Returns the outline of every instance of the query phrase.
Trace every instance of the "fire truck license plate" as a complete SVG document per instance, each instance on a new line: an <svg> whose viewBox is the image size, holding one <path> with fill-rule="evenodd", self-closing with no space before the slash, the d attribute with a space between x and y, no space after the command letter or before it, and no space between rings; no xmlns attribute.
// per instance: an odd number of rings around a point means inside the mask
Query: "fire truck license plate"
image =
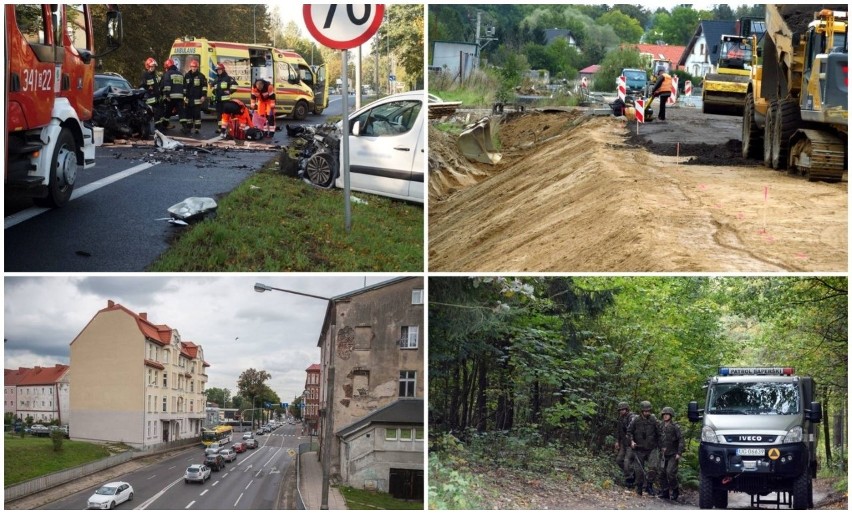
<svg viewBox="0 0 852 514"><path fill-rule="evenodd" d="M744 456L765 456L765 448L738 448L736 451L737 455Z"/></svg>

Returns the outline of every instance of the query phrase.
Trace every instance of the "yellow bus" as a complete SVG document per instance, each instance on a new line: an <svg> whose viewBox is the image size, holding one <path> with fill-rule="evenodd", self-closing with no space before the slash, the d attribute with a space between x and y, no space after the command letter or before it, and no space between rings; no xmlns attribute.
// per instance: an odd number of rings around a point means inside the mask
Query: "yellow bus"
<svg viewBox="0 0 852 514"><path fill-rule="evenodd" d="M220 425L210 429L206 429L202 430L202 443L205 447L215 443L220 445L224 445L228 443L232 440L232 435L233 431L232 427L225 425Z"/></svg>
<svg viewBox="0 0 852 514"><path fill-rule="evenodd" d="M179 70L185 72L193 58L199 62L199 71L207 77L209 91L208 98L212 98L212 84L217 78L215 70L219 63L224 64L227 73L238 82L238 88L232 98L241 100L249 106L251 87L257 79L264 79L274 85L276 98L276 115L292 116L295 120L302 120L310 113L321 114L328 105L328 84L325 65L311 67L300 54L292 50L282 50L263 45L213 41L204 38L184 37L175 40L169 55Z"/></svg>

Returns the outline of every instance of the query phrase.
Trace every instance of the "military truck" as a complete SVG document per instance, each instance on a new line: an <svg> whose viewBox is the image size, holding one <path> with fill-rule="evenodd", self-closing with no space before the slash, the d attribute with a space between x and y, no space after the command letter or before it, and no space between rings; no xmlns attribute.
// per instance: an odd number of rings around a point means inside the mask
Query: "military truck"
<svg viewBox="0 0 852 514"><path fill-rule="evenodd" d="M797 510L811 508L813 504L812 480L817 474L816 426L822 419L821 404L814 401L815 382L811 377L796 376L793 367L762 367L746 368L724 367L706 383L707 394L704 409L699 409L696 401L688 402L688 421L702 423L699 451L700 482L699 491L699 508L727 508L729 491L750 494L752 507L785 505ZM775 498L761 498L775 492Z"/></svg>

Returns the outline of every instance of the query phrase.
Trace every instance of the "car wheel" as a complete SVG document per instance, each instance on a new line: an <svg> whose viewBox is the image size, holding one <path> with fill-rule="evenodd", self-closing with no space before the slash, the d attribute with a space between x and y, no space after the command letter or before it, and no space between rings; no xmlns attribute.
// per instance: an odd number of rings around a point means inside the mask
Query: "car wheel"
<svg viewBox="0 0 852 514"><path fill-rule="evenodd" d="M72 193L77 171L76 143L74 137L68 129L62 129L59 134L58 139L52 158L48 181L48 195L44 198L35 198L34 203L41 207L60 207L68 202Z"/></svg>
<svg viewBox="0 0 852 514"><path fill-rule="evenodd" d="M306 175L312 184L322 188L330 188L336 178L337 166L336 160L330 153L324 152L320 152L310 157L307 162L305 171Z"/></svg>
<svg viewBox="0 0 852 514"><path fill-rule="evenodd" d="M127 502L128 501L132 501L133 499L133 493L132 491L129 495Z"/></svg>
<svg viewBox="0 0 852 514"><path fill-rule="evenodd" d="M189 480L187 479L185 479L185 483L189 483Z"/></svg>
<svg viewBox="0 0 852 514"><path fill-rule="evenodd" d="M109 510L110 510L114 509L116 505L114 501L112 501L109 506Z"/></svg>

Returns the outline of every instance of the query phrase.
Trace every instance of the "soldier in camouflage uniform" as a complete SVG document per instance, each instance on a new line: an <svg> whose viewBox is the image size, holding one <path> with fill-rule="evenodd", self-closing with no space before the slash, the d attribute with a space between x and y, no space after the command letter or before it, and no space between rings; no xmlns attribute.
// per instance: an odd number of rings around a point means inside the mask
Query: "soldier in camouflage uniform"
<svg viewBox="0 0 852 514"><path fill-rule="evenodd" d="M673 421L674 413L672 407L664 407L661 412L662 421L660 425L660 444L662 464L661 469L661 490L659 498L675 500L679 497L679 491L677 474L679 462L684 450L684 441L680 426Z"/></svg>
<svg viewBox="0 0 852 514"><path fill-rule="evenodd" d="M627 430L630 423L636 415L630 412L628 403L621 401L618 405L619 416L616 423L616 427L617 437L615 447L617 454L616 462L619 468L623 471L624 483L626 487L633 487L635 483L635 478L633 469L634 465L634 460L633 451L630 444L630 440L627 434Z"/></svg>
<svg viewBox="0 0 852 514"><path fill-rule="evenodd" d="M630 422L627 432L631 443L631 447L634 451L634 471L636 479L636 491L638 495L642 496L643 490L649 494L654 495L653 484L656 477L657 459L657 452L660 440L660 426L656 418L651 412L651 403L643 400L640 404L641 415L637 416Z"/></svg>

